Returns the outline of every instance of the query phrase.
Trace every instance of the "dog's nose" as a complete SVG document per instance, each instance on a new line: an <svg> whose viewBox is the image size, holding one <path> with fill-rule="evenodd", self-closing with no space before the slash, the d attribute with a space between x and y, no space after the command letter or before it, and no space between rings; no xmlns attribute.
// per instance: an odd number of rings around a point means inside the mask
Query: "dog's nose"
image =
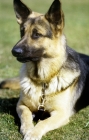
<svg viewBox="0 0 89 140"><path fill-rule="evenodd" d="M17 57L21 56L23 53L23 49L18 47L14 47L12 50L12 54Z"/></svg>

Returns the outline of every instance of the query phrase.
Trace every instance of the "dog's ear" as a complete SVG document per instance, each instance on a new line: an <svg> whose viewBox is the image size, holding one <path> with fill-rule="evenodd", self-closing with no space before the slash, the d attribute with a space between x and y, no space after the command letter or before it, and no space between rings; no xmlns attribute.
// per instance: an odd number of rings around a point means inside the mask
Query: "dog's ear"
<svg viewBox="0 0 89 140"><path fill-rule="evenodd" d="M60 26L60 28L63 28L64 26L64 16L63 12L61 8L61 4L60 0L54 0L54 1L48 11L45 15L45 18L56 27Z"/></svg>
<svg viewBox="0 0 89 140"><path fill-rule="evenodd" d="M23 21L24 23L27 18L32 12L23 2L20 1L22 0L14 0L13 2L14 10L16 15L17 21L20 25L21 23L22 25Z"/></svg>

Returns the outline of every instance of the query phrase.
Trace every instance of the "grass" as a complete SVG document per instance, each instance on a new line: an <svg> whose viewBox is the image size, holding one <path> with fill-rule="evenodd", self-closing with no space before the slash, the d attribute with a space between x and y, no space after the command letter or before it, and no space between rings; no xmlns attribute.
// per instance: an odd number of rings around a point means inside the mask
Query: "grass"
<svg viewBox="0 0 89 140"><path fill-rule="evenodd" d="M17 23L16 22L15 15L13 9L12 0L6 1L4 1L4 0L0 2L0 79L4 78L11 77L18 75L21 64L15 60L16 59L12 56L11 51L12 48L19 39L20 38L19 31L19 27ZM65 14L65 27L64 31L66 35L68 44L70 46L76 50L83 53L88 54L89 54L89 0L77 0L73 1L69 0L62 0L63 6L63 10ZM22 140L22 137L19 131L20 122L15 110L16 104L18 100L19 95L19 91L5 90L0 90L0 140ZM69 124L59 129L50 132L45 136L41 139L44 140L89 140L89 107L87 107L72 117ZM53 0L47 0L43 1L41 0L32 0L34 1L25 0L25 3L29 4L32 9L39 12L45 13L48 9L52 1Z"/></svg>

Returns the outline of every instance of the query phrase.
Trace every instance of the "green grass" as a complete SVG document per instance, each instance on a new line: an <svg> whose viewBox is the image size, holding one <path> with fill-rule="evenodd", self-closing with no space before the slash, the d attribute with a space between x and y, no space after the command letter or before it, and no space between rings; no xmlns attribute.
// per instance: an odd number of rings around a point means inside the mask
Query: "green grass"
<svg viewBox="0 0 89 140"><path fill-rule="evenodd" d="M16 22L15 16L13 8L12 0L7 1L3 0L1 1L0 2L0 79L11 77L18 75L21 64L15 60L16 59L12 56L11 51L12 48L19 39L20 38L19 31L19 26ZM63 4L63 10L65 14L65 27L64 32L67 38L68 45L80 52L87 54L89 54L89 0L73 0L75 1L67 0L61 0ZM0 140L22 140L22 137L19 132L19 128L20 122L15 110L19 95L19 91L5 90L0 90ZM89 107L87 107L72 117L69 124L61 128L54 131L49 132L46 136L44 136L42 140L89 140ZM47 12L48 9L52 1L53 0L44 0L46 1L38 0L34 0L28 1L30 0L24 0L33 10L44 13Z"/></svg>

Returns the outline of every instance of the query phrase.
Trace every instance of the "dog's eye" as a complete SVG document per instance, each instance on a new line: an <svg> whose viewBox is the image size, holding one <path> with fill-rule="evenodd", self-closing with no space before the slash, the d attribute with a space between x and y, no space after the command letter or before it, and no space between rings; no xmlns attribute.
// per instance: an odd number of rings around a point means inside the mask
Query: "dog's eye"
<svg viewBox="0 0 89 140"><path fill-rule="evenodd" d="M37 30L33 30L32 37L32 39L37 39L43 36L41 35L43 34L38 33Z"/></svg>

